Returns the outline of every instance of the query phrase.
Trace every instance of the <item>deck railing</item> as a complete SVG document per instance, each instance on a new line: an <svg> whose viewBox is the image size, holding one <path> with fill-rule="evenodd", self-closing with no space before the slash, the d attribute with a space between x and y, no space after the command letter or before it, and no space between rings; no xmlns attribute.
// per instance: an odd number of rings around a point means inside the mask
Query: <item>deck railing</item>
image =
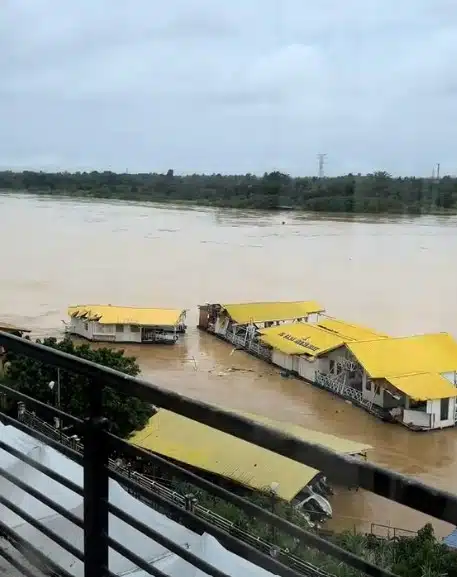
<svg viewBox="0 0 457 577"><path fill-rule="evenodd" d="M147 500L178 516L184 525L192 526L195 532L212 534L224 547L275 574L286 577L296 577L303 574L242 541L237 537L144 487L109 468L109 456L113 453L131 458L139 457L174 471L194 485L235 505L251 516L277 528L307 546L329 555L367 575L388 577L391 573L341 548L331 541L297 526L267 510L155 455L142 450L109 433L102 402L103 387L109 386L123 394L137 397L158 407L162 407L322 471L335 481L345 486L356 486L457 526L457 497L371 463L347 456L340 456L327 449L259 424L251 420L116 371L27 340L0 332L0 345L11 351L73 373L84 375L90 382L87 393L90 404L90 415L83 421L23 395L8 387L2 386L3 393L10 398L25 403L27 408L60 419L77 427L83 439L83 454L54 440L9 416L3 414L4 421L49 445L84 467L84 485L83 490L60 475L0 441L0 447L83 497L84 503L84 521L53 502L51 498L28 486L2 469L0 474L83 530L85 547L81 550L44 526L1 494L0 504L8 508L83 563L85 577L111 576L108 560L109 549L114 550L149 574L161 577L166 575L129 550L110 535L108 523L110 513L210 576L223 577L227 574L134 518L126 511L121 510L108 501L108 482L110 478ZM1 535L20 551L22 556L48 574L69 576L68 572L55 565L31 544L22 539L0 519ZM37 575L5 549L0 548L0 554L25 575Z"/></svg>
<svg viewBox="0 0 457 577"><path fill-rule="evenodd" d="M312 577L332 577L330 574L273 543L239 527L233 522L216 513L209 508L201 505L197 502L191 507L194 514L206 520L214 526L238 538L242 541L267 554L275 553L275 558L281 561L288 566L296 569L304 575ZM163 483L138 472L125 465L119 460L109 459L109 468L117 472L125 478L131 480L151 492L185 509L188 505L187 496L172 489ZM21 410L18 416L20 421L35 430L83 454L83 445L75 438L50 425L27 410ZM136 492L132 493L141 500L142 495Z"/></svg>

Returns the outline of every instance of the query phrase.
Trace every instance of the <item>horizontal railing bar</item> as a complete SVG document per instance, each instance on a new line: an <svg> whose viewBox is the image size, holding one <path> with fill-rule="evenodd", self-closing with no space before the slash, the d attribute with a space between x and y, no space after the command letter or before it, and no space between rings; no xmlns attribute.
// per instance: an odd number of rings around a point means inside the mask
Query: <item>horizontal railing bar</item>
<svg viewBox="0 0 457 577"><path fill-rule="evenodd" d="M214 494L226 501L237 506L244 511L280 529L304 543L340 560L372 577L393 577L393 574L366 561L329 541L302 528L247 500L171 462L161 457L134 446L127 442L108 433L108 440L112 448L135 457L140 456L152 462L157 463L180 476L190 483L204 490ZM150 498L151 492L131 479L131 483L135 486L135 490L139 493ZM119 476L119 483L121 478L125 485L125 477Z"/></svg>
<svg viewBox="0 0 457 577"><path fill-rule="evenodd" d="M0 342L5 348L55 366L84 375L113 388L129 396L136 396L146 401L242 439L326 473L330 470L329 476L346 485L359 487L457 526L457 497L447 492L429 487L422 483L395 472L388 471L377 465L343 455L339 455L319 445L305 441L244 417L187 397L174 391L164 389L147 382L81 358L0 331Z"/></svg>
<svg viewBox="0 0 457 577"><path fill-rule="evenodd" d="M0 533L6 541L10 543L30 564L34 566L38 563L42 569L43 567L50 577L73 577L69 572L59 566L15 532L0 520Z"/></svg>
<svg viewBox="0 0 457 577"><path fill-rule="evenodd" d="M11 454L18 459L32 467L45 475L78 495L83 496L84 492L83 488L74 483L66 478L31 458L0 440L0 449Z"/></svg>
<svg viewBox="0 0 457 577"><path fill-rule="evenodd" d="M0 493L0 504L11 510L14 513L37 530L75 557L79 560L84 562L84 554L53 531L49 529L22 509L6 499Z"/></svg>
<svg viewBox="0 0 457 577"><path fill-rule="evenodd" d="M0 394L4 394L17 400L24 403L27 407L32 407L51 417L58 417L67 421L71 421L73 424L80 425L84 422L83 421L69 414L64 412L57 408L37 400L6 385L0 383Z"/></svg>
<svg viewBox="0 0 457 577"><path fill-rule="evenodd" d="M231 577L226 573L221 571L215 567L184 548L176 544L171 540L133 517L112 504L108 505L110 513L111 513L138 531L180 557L205 573L213 577Z"/></svg>
<svg viewBox="0 0 457 577"><path fill-rule="evenodd" d="M133 563L138 567L154 577L168 577L167 574L156 568L140 557L132 552L116 540L110 537L107 537L109 547L117 552L121 555Z"/></svg>
<svg viewBox="0 0 457 577"><path fill-rule="evenodd" d="M0 556L12 566L19 571L19 573L25 577L37 577L36 573L29 569L17 559L14 558L10 553L3 549L0 544Z"/></svg>
<svg viewBox="0 0 457 577"><path fill-rule="evenodd" d="M181 518L187 519L188 523L197 528L200 533L206 532L214 536L220 542L234 553L262 567L266 570L278 575L288 577L303 577L297 572L238 539L191 512L146 489L141 488L141 493L145 496L152 502L161 504L166 509L178 513ZM114 478L118 483L138 492L138 485L123 477L114 471L110 471L110 477Z"/></svg>
<svg viewBox="0 0 457 577"><path fill-rule="evenodd" d="M84 525L83 520L72 514L63 507L38 491L25 483L4 469L0 468L0 475L8 481L33 497L75 525L82 529Z"/></svg>
<svg viewBox="0 0 457 577"><path fill-rule="evenodd" d="M83 466L83 456L79 453L44 434L29 426L9 416L4 413L0 412L0 416L1 420L6 421L10 425L33 438L38 440L54 449L73 461L82 466Z"/></svg>

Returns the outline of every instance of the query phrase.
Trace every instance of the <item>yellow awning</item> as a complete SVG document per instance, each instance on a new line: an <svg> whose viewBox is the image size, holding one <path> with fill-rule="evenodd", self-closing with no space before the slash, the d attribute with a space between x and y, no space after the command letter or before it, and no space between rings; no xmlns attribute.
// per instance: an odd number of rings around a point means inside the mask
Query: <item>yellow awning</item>
<svg viewBox="0 0 457 577"><path fill-rule="evenodd" d="M185 314L185 310L175 309L166 309L146 308L124 307L108 305L77 305L68 308L68 315L72 317L84 317L90 320L97 320L102 324L129 324L147 326L173 326L177 325Z"/></svg>
<svg viewBox="0 0 457 577"><path fill-rule="evenodd" d="M317 324L321 327L333 332L339 335L347 341L358 341L373 340L379 338L388 338L388 335L383 334L366 327L352 323L348 323L342 320L328 317L320 319Z"/></svg>
<svg viewBox="0 0 457 577"><path fill-rule="evenodd" d="M296 302L260 302L256 303L224 304L221 305L235 322L239 324L247 324L253 322L284 321L297 319L306 317L311 314L325 311L319 303L312 301L298 301Z"/></svg>
<svg viewBox="0 0 457 577"><path fill-rule="evenodd" d="M316 357L344 345L344 341L341 337L315 325L304 322L296 322L298 323L288 324L268 328L260 331L260 340L274 348L288 355L298 355L305 354Z"/></svg>
<svg viewBox="0 0 457 577"><path fill-rule="evenodd" d="M347 346L368 374L373 378L384 378L422 373L440 373L457 371L457 342L447 333L438 333L397 338L388 338L362 342L348 342Z"/></svg>
<svg viewBox="0 0 457 577"><path fill-rule="evenodd" d="M317 470L197 422L160 408L142 431L136 433L129 441L133 444L196 468L225 477L257 491L267 491L273 482L278 484L277 495L283 499L290 502L318 474ZM337 452L354 454L363 452L370 447L328 435L316 433L292 425L288 426L266 418L246 413L252 419L289 432L304 439L323 445Z"/></svg>
<svg viewBox="0 0 457 577"><path fill-rule="evenodd" d="M420 401L441 399L457 397L457 388L453 385L445 378L439 374L435 373L422 373L420 374L415 374L398 377L390 377L386 379L391 385L411 398Z"/></svg>

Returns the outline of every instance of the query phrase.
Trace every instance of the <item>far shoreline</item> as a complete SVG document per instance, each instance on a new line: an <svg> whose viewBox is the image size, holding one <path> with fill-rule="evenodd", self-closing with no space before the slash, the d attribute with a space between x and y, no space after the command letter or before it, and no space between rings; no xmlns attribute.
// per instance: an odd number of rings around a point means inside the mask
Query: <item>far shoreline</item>
<svg viewBox="0 0 457 577"><path fill-rule="evenodd" d="M140 174L105 172L50 173L33 171L14 172L10 171L0 171L0 192L64 198L158 203L165 205L273 212L289 212L337 215L398 216L444 216L457 214L457 178L446 176L439 179L411 177L394 178L384 171L366 175L347 175L331 177L294 177L278 172L267 173L262 176L247 175L175 175L172 169L165 174L147 173Z"/></svg>

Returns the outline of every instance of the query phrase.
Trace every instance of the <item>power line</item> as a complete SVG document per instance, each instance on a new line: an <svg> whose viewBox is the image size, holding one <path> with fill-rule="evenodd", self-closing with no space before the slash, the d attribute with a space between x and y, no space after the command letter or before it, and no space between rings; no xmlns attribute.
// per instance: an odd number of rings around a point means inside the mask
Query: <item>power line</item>
<svg viewBox="0 0 457 577"><path fill-rule="evenodd" d="M320 153L317 155L318 161L318 174L319 178L323 178L324 176L324 166L327 155L326 153Z"/></svg>

